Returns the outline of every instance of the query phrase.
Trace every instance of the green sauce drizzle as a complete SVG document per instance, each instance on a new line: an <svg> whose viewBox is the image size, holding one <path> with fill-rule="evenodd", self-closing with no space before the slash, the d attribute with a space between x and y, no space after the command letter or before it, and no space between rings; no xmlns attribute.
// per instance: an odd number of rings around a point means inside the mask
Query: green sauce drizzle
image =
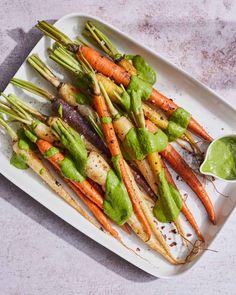
<svg viewBox="0 0 236 295"><path fill-rule="evenodd" d="M156 74L152 67L150 67L150 65L139 55L137 55L133 57L132 61L135 68L136 68L138 77L150 84L153 85L156 81Z"/></svg>
<svg viewBox="0 0 236 295"><path fill-rule="evenodd" d="M21 149L26 151L30 149L30 148L32 149L36 146L32 143L31 142L26 135L26 130L28 129L21 128L17 131L17 135L19 139L18 142L18 147Z"/></svg>
<svg viewBox="0 0 236 295"><path fill-rule="evenodd" d="M26 131L28 131L27 129L21 128L17 131L18 138L19 138L18 142L18 146L20 150L25 151L34 150L36 147L36 145L30 141L26 135ZM14 151L10 160L11 165L12 165L19 169L26 169L30 166L27 165L27 156L24 154L18 153L17 155Z"/></svg>
<svg viewBox="0 0 236 295"><path fill-rule="evenodd" d="M100 119L101 123L108 124L112 122L112 119L109 117L103 117L101 118Z"/></svg>
<svg viewBox="0 0 236 295"><path fill-rule="evenodd" d="M58 113L61 118L63 117L63 109L61 103L58 108Z"/></svg>
<svg viewBox="0 0 236 295"><path fill-rule="evenodd" d="M74 129L70 127L60 119L56 119L52 125L53 130L56 132L59 137L61 142L63 145L69 152L71 156L74 161L76 167L80 174L86 177L85 168L86 170L87 160L87 151L84 143L80 136Z"/></svg>
<svg viewBox="0 0 236 295"><path fill-rule="evenodd" d="M143 100L147 100L150 96L152 91L152 85L146 82L134 74L131 78L129 85L126 90L121 95L120 99L120 103L126 112L131 113L129 112L135 111L136 105L141 105L141 101Z"/></svg>
<svg viewBox="0 0 236 295"><path fill-rule="evenodd" d="M37 135L36 137L30 130L26 129L24 131L25 135L32 143L36 143L38 138L37 139Z"/></svg>
<svg viewBox="0 0 236 295"><path fill-rule="evenodd" d="M108 173L106 181L106 197L103 204L104 208L104 212L116 223L120 225L124 224L130 217L132 213L132 205L126 189L123 183L115 173L112 169L108 172Z"/></svg>
<svg viewBox="0 0 236 295"><path fill-rule="evenodd" d="M222 178L226 180L235 180L236 178L236 137L225 137L215 141L211 146L207 157L202 165L200 169L201 172L211 173Z"/></svg>
<svg viewBox="0 0 236 295"><path fill-rule="evenodd" d="M117 175L118 175L119 178L121 181L122 177L119 164L120 156L121 155L115 155L117 156L113 156L111 159L115 170Z"/></svg>
<svg viewBox="0 0 236 295"><path fill-rule="evenodd" d="M40 175L43 175L45 171L44 167L43 169L42 167L39 172Z"/></svg>
<svg viewBox="0 0 236 295"><path fill-rule="evenodd" d="M165 223L173 221L175 221L179 214L182 208L182 200L180 195L178 191L171 185L167 182L164 171L161 171L159 174L160 183L159 184L159 194L158 199L154 207L153 212L155 217L161 222Z"/></svg>
<svg viewBox="0 0 236 295"><path fill-rule="evenodd" d="M174 141L185 133L188 126L189 122L191 118L191 114L182 108L179 108L175 111L174 111L169 120L168 126L166 130L165 131L169 139L169 141Z"/></svg>
<svg viewBox="0 0 236 295"><path fill-rule="evenodd" d="M130 160L142 160L149 154L155 152L160 152L164 150L168 144L168 139L166 135L163 131L159 130L155 133L150 132L144 128L133 128L131 129L130 129L121 145L122 145L122 151L125 150L125 156Z"/></svg>
<svg viewBox="0 0 236 295"><path fill-rule="evenodd" d="M29 166L27 164L27 157L25 155L21 154L16 154L15 151L12 155L11 159L10 160L11 165L12 165L17 168L23 170L28 168Z"/></svg>
<svg viewBox="0 0 236 295"><path fill-rule="evenodd" d="M26 150L25 151L29 150L29 144L27 143L28 142L23 139L19 139L18 143L18 147L22 150Z"/></svg>
<svg viewBox="0 0 236 295"><path fill-rule="evenodd" d="M83 104L81 105L85 104L88 104L88 100L86 96L82 93L76 93L75 98L75 99L78 104Z"/></svg>
<svg viewBox="0 0 236 295"><path fill-rule="evenodd" d="M84 179L84 177L80 174L75 165L73 160L70 157L66 156L65 156L64 160L60 161L59 163L61 170L62 175L66 178L75 181L82 182Z"/></svg>
<svg viewBox="0 0 236 295"><path fill-rule="evenodd" d="M121 95L120 99L120 103L124 109L125 110L128 112L130 111L131 101L130 96L125 90Z"/></svg>
<svg viewBox="0 0 236 295"><path fill-rule="evenodd" d="M129 85L127 89L127 91L129 94L132 90L137 91L139 90L140 92L140 96L142 100L147 100L150 96L152 92L152 85L146 82L137 76L133 75L131 78Z"/></svg>
<svg viewBox="0 0 236 295"><path fill-rule="evenodd" d="M49 158L52 157L60 152L58 148L54 147L51 147L50 149L46 151L43 155L45 158Z"/></svg>

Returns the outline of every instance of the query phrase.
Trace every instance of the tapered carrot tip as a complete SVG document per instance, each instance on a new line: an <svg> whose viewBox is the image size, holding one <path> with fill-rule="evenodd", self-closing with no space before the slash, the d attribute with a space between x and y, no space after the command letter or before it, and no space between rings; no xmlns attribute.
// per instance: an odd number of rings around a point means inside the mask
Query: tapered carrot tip
<svg viewBox="0 0 236 295"><path fill-rule="evenodd" d="M212 208L208 209L210 208L206 208L207 214L208 212L208 217L212 224L216 225L216 217L215 212L213 208L213 205Z"/></svg>
<svg viewBox="0 0 236 295"><path fill-rule="evenodd" d="M215 225L216 223L216 215L212 204L211 207L206 208L208 213L208 216L211 222Z"/></svg>
<svg viewBox="0 0 236 295"><path fill-rule="evenodd" d="M205 206L206 210L207 211L209 220L213 223L212 224L216 225L216 217L214 209L212 204L211 203L211 207Z"/></svg>
<svg viewBox="0 0 236 295"><path fill-rule="evenodd" d="M215 224L216 226L216 221L215 217L216 216L210 218L210 219L214 226Z"/></svg>
<svg viewBox="0 0 236 295"><path fill-rule="evenodd" d="M189 123L188 128L198 136L202 138L208 142L210 143L214 140L213 139L204 129L194 118L191 118Z"/></svg>
<svg viewBox="0 0 236 295"><path fill-rule="evenodd" d="M199 233L198 236L199 240L203 242L204 244L205 240L201 233Z"/></svg>

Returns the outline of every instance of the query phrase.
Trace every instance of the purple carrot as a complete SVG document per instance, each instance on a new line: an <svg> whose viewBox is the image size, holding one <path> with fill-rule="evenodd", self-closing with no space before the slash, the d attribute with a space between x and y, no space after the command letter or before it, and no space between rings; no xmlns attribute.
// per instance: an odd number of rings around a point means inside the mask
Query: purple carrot
<svg viewBox="0 0 236 295"><path fill-rule="evenodd" d="M97 133L92 130L92 128L91 124L87 121L85 117L81 115L78 111L61 99L54 99L51 106L52 106L52 110L55 115L61 115L64 121L66 122L77 131L82 135L86 137L94 146L100 150L105 154L109 155L109 152L105 145L101 139L97 134ZM61 107L61 112L60 110Z"/></svg>

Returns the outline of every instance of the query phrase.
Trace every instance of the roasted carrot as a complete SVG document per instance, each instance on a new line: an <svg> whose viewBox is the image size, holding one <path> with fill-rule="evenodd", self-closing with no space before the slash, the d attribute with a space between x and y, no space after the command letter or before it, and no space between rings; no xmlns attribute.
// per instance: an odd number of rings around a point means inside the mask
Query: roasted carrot
<svg viewBox="0 0 236 295"><path fill-rule="evenodd" d="M102 208L103 200L102 196L97 192L87 180L85 180L80 183L75 181L70 180L63 178L68 184L76 193L79 198L84 202L94 215L97 219L108 232L117 239L120 239L118 234L112 227L109 221L105 215L100 208ZM58 153L50 157L47 158L50 162L56 169L60 171L60 167L58 162L64 160L64 156L62 153ZM53 147L49 142L39 139L36 143L41 153L43 154Z"/></svg>
<svg viewBox="0 0 236 295"><path fill-rule="evenodd" d="M87 21L84 29L83 34L90 39L92 38L92 39L96 41L100 48L113 60L123 68L127 70L131 74L135 75L137 74L137 70L129 60L125 59L122 55L115 47L106 35L101 32L91 21ZM78 41L82 44L87 45L83 42L81 42L81 38L77 38Z"/></svg>
<svg viewBox="0 0 236 295"><path fill-rule="evenodd" d="M204 242L204 238L196 221L193 215L189 209L185 202L183 202L182 205L182 209L181 209L183 214L184 214L186 218L194 230L200 240Z"/></svg>
<svg viewBox="0 0 236 295"><path fill-rule="evenodd" d="M212 203L203 186L196 176L192 170L184 160L174 148L169 144L163 152L161 152L161 155L169 162L171 166L185 181L197 195L202 202L206 209L208 213L210 219L215 225L215 214L214 209ZM151 132L153 132L156 130L156 126L151 122L147 120L146 125Z"/></svg>
<svg viewBox="0 0 236 295"><path fill-rule="evenodd" d="M167 147L161 154L171 165L174 170L178 173L191 188L197 195L205 207L208 213L209 217L213 224L215 224L216 223L215 212L211 201L208 195L203 186L196 176L192 170L184 160L178 153L171 145L168 145Z"/></svg>
<svg viewBox="0 0 236 295"><path fill-rule="evenodd" d="M83 45L82 44L77 52L77 56L80 57L83 55L85 59L89 62L94 69L115 81L118 84L122 84L126 87L130 84L131 75L127 71L104 56L102 55L94 49ZM159 92L153 88L149 101L156 105L158 107L165 111L169 117L178 107L173 101L169 99ZM209 142L211 142L212 138L194 118L191 118L189 123L188 128L192 131L197 135Z"/></svg>
<svg viewBox="0 0 236 295"><path fill-rule="evenodd" d="M28 166L49 186L49 188L53 190L58 196L90 222L97 227L100 225L92 218L85 211L64 188L62 185L58 186L58 182L35 152L30 149L31 148L22 150L19 146L19 140L18 136L14 130L10 127L8 123L6 123L4 119L0 114L0 126L4 128L12 139L13 143L12 148L16 154L24 157Z"/></svg>
<svg viewBox="0 0 236 295"><path fill-rule="evenodd" d="M129 176L127 173L122 154L119 145L114 129L113 124L108 122L109 123L102 123L102 129L109 149L113 157L118 156L120 157L119 164L123 180L133 205L134 210L143 226L147 235L148 239L150 239L151 233L151 229L143 212L140 205ZM111 118L110 113L106 105L105 98L101 95L94 95L94 104L100 118Z"/></svg>
<svg viewBox="0 0 236 295"><path fill-rule="evenodd" d="M78 50L76 54L79 58L84 57L97 72L99 72L115 81L118 84L123 84L126 88L129 84L131 75L125 70L119 66L114 63L114 62L102 55L94 49L86 46L81 45Z"/></svg>
<svg viewBox="0 0 236 295"><path fill-rule="evenodd" d="M89 199L82 193L80 189L71 182L67 180L68 185L69 185L76 194L87 206L96 218L101 224L107 232L108 232L115 238L119 240L121 240L119 235L117 231L111 226L111 224L106 216L98 206Z"/></svg>
<svg viewBox="0 0 236 295"><path fill-rule="evenodd" d="M161 109L169 116L178 108L178 105L176 104L171 100L159 92L155 89L154 88L150 97L149 101L156 105L157 107ZM191 118L189 122L188 127L188 128L197 135L201 137L207 141L210 142L212 141L212 138L196 120L192 117Z"/></svg>
<svg viewBox="0 0 236 295"><path fill-rule="evenodd" d="M77 58L86 60L92 67L95 70L112 79L118 84L122 84L127 88L129 84L131 79L131 74L123 68L116 64L112 61L106 57L102 55L94 49L84 45L83 44L79 45L75 43L67 36L59 30L50 24L44 21L39 21L36 27L42 31L46 35L63 45L67 47L67 49L76 54ZM153 89L149 100L156 105L166 111L167 115L171 115L175 111L178 106L169 99L154 89ZM211 142L212 140L211 136L191 117L188 128L206 140L206 141Z"/></svg>
<svg viewBox="0 0 236 295"><path fill-rule="evenodd" d="M102 126L103 132L105 136L107 144L112 156L115 156L120 154L120 149L112 123L112 122L108 123L102 123ZM110 117L110 114L108 110L104 99L101 95L96 95L98 96L94 96L94 104L97 111L100 117L103 118L103 117L108 118Z"/></svg>
<svg viewBox="0 0 236 295"><path fill-rule="evenodd" d="M85 178L82 182L79 182L71 180L70 181L74 186L81 190L81 192L93 202L100 208L104 207L103 206L103 198L101 194L96 190L93 187ZM60 171L60 167L58 163L63 160L64 160L64 156L61 152L47 158L50 162L56 169ZM39 149L42 154L46 153L49 149L53 147L54 146L50 143L44 140L40 139L38 139L36 143Z"/></svg>
<svg viewBox="0 0 236 295"><path fill-rule="evenodd" d="M192 227L199 238L200 240L204 241L204 239L202 235L198 225L194 217L186 204L181 194L182 200L182 206L181 210ZM168 182L176 189L178 190L178 189L164 161L162 160L161 160L163 168L164 168L166 177Z"/></svg>
<svg viewBox="0 0 236 295"><path fill-rule="evenodd" d="M150 225L152 230L152 234L150 240L147 241L147 238L142 225L135 214L134 215L134 211L131 216L127 222L131 227L134 232L148 245L156 250L167 259L169 260L168 257L172 257L172 258L176 263L180 263L179 261L177 262L173 257L170 252L170 250L165 240L160 231L157 227L157 224L152 214L152 208L149 207L150 199L149 197L149 202L145 201L148 197L143 193L139 189L129 169L127 164L125 163L127 168L127 172L133 185L135 191L138 198L143 211ZM102 156L97 155L93 151L89 156L88 165L91 170L88 170L88 176L101 185L101 186L105 191L106 179L106 175L110 169L109 165L105 161ZM156 242L152 242L155 237ZM91 165L90 163L94 163Z"/></svg>
<svg viewBox="0 0 236 295"><path fill-rule="evenodd" d="M191 225L200 239L203 241L204 241L204 239L202 235L194 217L189 209L186 204L181 194L182 202L182 208L181 210L184 215ZM161 159L161 163L165 171L165 174L168 182L178 190L178 189L164 161L162 160ZM146 125L149 130L149 131L154 132L157 130L157 127L151 122L147 120L146 123Z"/></svg>

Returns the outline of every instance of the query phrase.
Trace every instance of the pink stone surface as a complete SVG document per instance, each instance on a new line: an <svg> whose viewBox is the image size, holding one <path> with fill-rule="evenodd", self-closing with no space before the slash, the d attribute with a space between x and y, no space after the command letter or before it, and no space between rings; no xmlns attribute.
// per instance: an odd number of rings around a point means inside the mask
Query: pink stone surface
<svg viewBox="0 0 236 295"><path fill-rule="evenodd" d="M214 245L215 252L209 251L204 259L196 267L182 277L169 280L159 280L136 268L88 238L61 220L13 185L0 175L0 294L8 295L55 294L177 294L186 295L193 294L236 294L236 249L235 245L236 235L236 214L232 217ZM68 13L76 12L93 14L109 22L142 43L147 45L215 90L236 107L236 0L170 1L136 1L132 0L114 1L101 0L95 1L66 0L62 1L43 0L39 1L19 0L0 0L0 86L2 91L29 52L41 36L33 27L38 19L55 20Z"/></svg>

